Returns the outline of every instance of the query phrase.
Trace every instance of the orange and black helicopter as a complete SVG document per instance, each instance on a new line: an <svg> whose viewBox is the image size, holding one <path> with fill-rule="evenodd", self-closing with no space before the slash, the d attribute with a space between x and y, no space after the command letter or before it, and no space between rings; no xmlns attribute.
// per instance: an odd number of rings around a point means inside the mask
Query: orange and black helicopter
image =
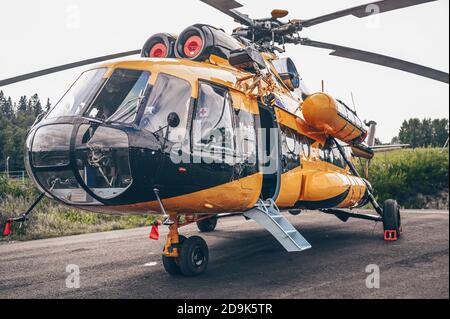
<svg viewBox="0 0 450 319"><path fill-rule="evenodd" d="M332 55L393 68L447 83L450 76L446 73L391 57L300 37L303 29L350 15L360 18L430 2L437 0L389 0L379 1L307 20L282 21L289 13L284 10L274 10L269 18L255 19L236 11L241 5L233 0L200 0L229 16L242 25L230 35L215 27L200 24L189 27L177 36L163 33L152 36L142 49L86 60L0 81L2 86L69 69L141 53L141 58L104 64L90 69L83 73L62 98L51 110L39 117L29 132L26 144L26 169L42 194L23 216L8 220L3 234L9 235L13 223L26 221L30 212L46 196L67 205L87 211L109 214L157 214L166 217L152 227L151 239L159 239L158 225L169 226L169 231L163 254L163 263L167 272L173 275L195 276L205 272L209 259L208 245L198 236L186 238L179 234L179 227L196 222L201 232L213 232L219 218L239 214L259 222L290 252L302 251L312 247L279 211L286 210L296 216L304 210L318 210L323 213L335 215L345 223L351 217L383 222L386 240L397 240L401 234L400 205L393 199L381 205L377 202L367 176L362 177L354 164L357 158L372 159L376 150L374 143L376 122L363 123L357 114L343 102L325 93L309 93L291 58L279 58L288 44L300 45L332 50ZM354 210L371 203L377 215L359 213Z"/></svg>

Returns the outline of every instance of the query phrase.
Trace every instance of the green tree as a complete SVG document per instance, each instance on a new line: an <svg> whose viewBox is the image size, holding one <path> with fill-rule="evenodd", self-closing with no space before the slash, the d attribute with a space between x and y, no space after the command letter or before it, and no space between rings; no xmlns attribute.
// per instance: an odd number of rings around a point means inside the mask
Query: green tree
<svg viewBox="0 0 450 319"><path fill-rule="evenodd" d="M421 129L421 134L419 139L420 141L418 146L423 147L427 147L433 145L433 131L432 120L430 119L424 119L421 124L420 131Z"/></svg>
<svg viewBox="0 0 450 319"><path fill-rule="evenodd" d="M414 118L403 122L398 138L398 142L404 144L410 144L413 148L422 147L428 147L432 146L437 147L442 147L448 138L449 134L449 119L425 119L421 120Z"/></svg>
<svg viewBox="0 0 450 319"><path fill-rule="evenodd" d="M433 133L433 144L431 145L438 147L443 147L449 136L449 120L447 119L436 119L432 121Z"/></svg>
<svg viewBox="0 0 450 319"><path fill-rule="evenodd" d="M45 109L46 112L49 112L52 106L49 98L47 98L47 101Z"/></svg>
<svg viewBox="0 0 450 319"><path fill-rule="evenodd" d="M31 111L35 117L36 117L43 112L42 104L41 103L38 94L35 94L30 98L29 103L29 111Z"/></svg>
<svg viewBox="0 0 450 319"><path fill-rule="evenodd" d="M22 114L26 114L29 108L29 106L28 101L26 96L21 96L18 103L17 109L17 113Z"/></svg>
<svg viewBox="0 0 450 319"><path fill-rule="evenodd" d="M2 114L4 118L12 120L10 119L12 119L14 115L13 104L10 97L8 98L7 99L3 92L4 91L0 91L0 113Z"/></svg>
<svg viewBox="0 0 450 319"><path fill-rule="evenodd" d="M402 144L408 144L412 146L410 147L416 148L420 146L421 131L421 122L419 119L415 118L414 119L406 120L403 123L399 133L399 139Z"/></svg>
<svg viewBox="0 0 450 319"><path fill-rule="evenodd" d="M36 118L43 110L41 102L38 95L34 94L29 100L26 96L22 96L17 104L13 103L12 99L4 94L4 92L0 91L0 171L5 170L6 159L9 155L10 159L10 170L24 170L24 148L27 132L34 122ZM47 106L51 105L50 100L47 100Z"/></svg>

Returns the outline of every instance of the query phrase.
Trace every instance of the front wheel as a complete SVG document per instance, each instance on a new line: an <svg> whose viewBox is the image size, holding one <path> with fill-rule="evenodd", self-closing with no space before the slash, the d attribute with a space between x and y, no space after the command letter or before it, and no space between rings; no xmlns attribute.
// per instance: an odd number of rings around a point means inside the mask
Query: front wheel
<svg viewBox="0 0 450 319"><path fill-rule="evenodd" d="M189 277L197 276L203 274L206 270L208 265L209 259L209 252L208 247L205 241L200 237L195 236L190 238L183 242L179 259L179 267L183 275Z"/></svg>

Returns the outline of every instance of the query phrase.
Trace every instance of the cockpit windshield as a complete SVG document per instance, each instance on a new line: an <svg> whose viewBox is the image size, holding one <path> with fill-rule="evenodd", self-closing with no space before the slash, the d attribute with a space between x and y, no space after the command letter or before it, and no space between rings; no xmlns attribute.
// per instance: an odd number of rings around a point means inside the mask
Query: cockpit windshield
<svg viewBox="0 0 450 319"><path fill-rule="evenodd" d="M149 72L140 70L116 69L102 89L93 103L86 112L85 116L103 121L113 122L128 123L134 122L140 102L146 90L150 76Z"/></svg>
<svg viewBox="0 0 450 319"><path fill-rule="evenodd" d="M107 68L95 69L84 72L71 87L63 97L51 111L47 117L48 119L66 116L68 117L79 115L82 111L94 97L98 90L104 82L104 77L107 70Z"/></svg>

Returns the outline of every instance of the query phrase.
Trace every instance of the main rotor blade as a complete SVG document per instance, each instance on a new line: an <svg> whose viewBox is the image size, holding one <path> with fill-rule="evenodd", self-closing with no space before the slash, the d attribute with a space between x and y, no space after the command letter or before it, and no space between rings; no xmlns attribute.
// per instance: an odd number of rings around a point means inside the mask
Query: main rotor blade
<svg viewBox="0 0 450 319"><path fill-rule="evenodd" d="M133 50L135 51L130 51L89 59L77 62L67 64L42 70L18 76L3 80L0 80L0 87L20 82L39 77L63 71L83 66L115 59L128 56L140 54L141 50Z"/></svg>
<svg viewBox="0 0 450 319"><path fill-rule="evenodd" d="M382 1L378 1L355 7L333 13L322 16L312 19L302 21L302 27L309 27L326 22L330 21L347 16L352 15L359 18L362 18L399 9L405 8L413 6L430 2L439 1L437 0L386 0Z"/></svg>
<svg viewBox="0 0 450 319"><path fill-rule="evenodd" d="M238 22L245 25L250 27L254 24L252 19L247 15L241 13L235 9L243 7L240 3L234 0L199 0L209 5L231 17Z"/></svg>
<svg viewBox="0 0 450 319"><path fill-rule="evenodd" d="M407 72L449 84L449 74L444 72L427 67L417 64L395 58L374 53L351 48L327 43L319 42L308 39L302 39L301 44L307 46L330 50L334 51L330 55L366 62L391 68Z"/></svg>

